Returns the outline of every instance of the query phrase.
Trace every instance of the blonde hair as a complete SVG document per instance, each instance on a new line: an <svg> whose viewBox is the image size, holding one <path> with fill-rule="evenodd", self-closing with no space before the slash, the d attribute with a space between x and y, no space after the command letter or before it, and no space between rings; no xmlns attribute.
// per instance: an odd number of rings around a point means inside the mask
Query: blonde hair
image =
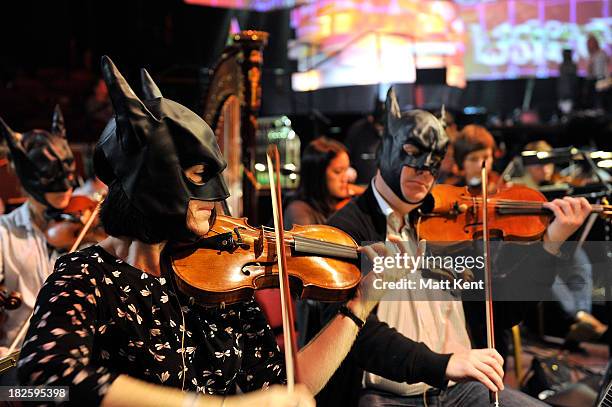
<svg viewBox="0 0 612 407"><path fill-rule="evenodd" d="M523 150L526 151L549 152L553 150L553 148L549 143L544 140L538 140L529 143L524 146Z"/></svg>

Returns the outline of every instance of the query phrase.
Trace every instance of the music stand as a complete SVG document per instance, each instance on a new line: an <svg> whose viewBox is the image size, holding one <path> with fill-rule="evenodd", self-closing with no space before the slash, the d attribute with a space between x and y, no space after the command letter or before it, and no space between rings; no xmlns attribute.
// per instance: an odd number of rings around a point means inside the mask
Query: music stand
<svg viewBox="0 0 612 407"><path fill-rule="evenodd" d="M441 68L426 68L422 69L416 68L416 74L415 85L446 85L446 80L447 70L446 66Z"/></svg>
<svg viewBox="0 0 612 407"><path fill-rule="evenodd" d="M425 104L424 103L423 85L446 85L446 67L441 68L434 68L416 69L416 75L413 94L413 105L417 108Z"/></svg>

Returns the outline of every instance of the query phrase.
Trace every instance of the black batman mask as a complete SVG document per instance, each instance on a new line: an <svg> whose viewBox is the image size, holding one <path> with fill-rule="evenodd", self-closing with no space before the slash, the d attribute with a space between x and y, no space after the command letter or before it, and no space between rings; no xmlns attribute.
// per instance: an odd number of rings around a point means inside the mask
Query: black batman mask
<svg viewBox="0 0 612 407"><path fill-rule="evenodd" d="M185 226L189 200L218 201L226 199L229 194L221 174L227 165L220 151L213 131L198 115L182 105L164 97L149 75L143 69L142 76L144 100L139 99L110 59L105 56L102 60L102 71L116 115L106 127L96 147L94 158L95 169L99 178L108 185L115 180L119 182L132 205L146 217L159 225L168 240L189 240L193 238ZM196 184L185 176L184 170L196 164L204 164L203 182Z"/></svg>
<svg viewBox="0 0 612 407"><path fill-rule="evenodd" d="M52 209L63 209L61 208L52 208L45 198L45 193L54 192L64 192L76 186L74 157L66 139L66 134L63 117L60 108L56 105L54 113L51 131L36 129L27 132L20 135L14 131L0 118L0 132L6 141L9 149L10 155L18 177L24 189L37 201Z"/></svg>
<svg viewBox="0 0 612 407"><path fill-rule="evenodd" d="M430 171L434 177L437 177L442 159L444 158L449 140L445 132L442 122L428 112L420 110L413 110L405 112L400 111L399 105L393 87L387 93L386 106L386 117L382 145L379 155L379 169L385 182L399 198L406 202L413 204L422 202L410 202L406 200L402 192L400 179L403 166L411 167L418 171ZM419 154L408 154L403 147L408 144L417 147Z"/></svg>

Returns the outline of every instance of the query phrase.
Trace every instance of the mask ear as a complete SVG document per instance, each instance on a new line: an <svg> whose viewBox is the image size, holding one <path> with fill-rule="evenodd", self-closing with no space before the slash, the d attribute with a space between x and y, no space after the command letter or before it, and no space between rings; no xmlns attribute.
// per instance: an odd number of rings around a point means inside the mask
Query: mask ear
<svg viewBox="0 0 612 407"><path fill-rule="evenodd" d="M141 74L141 81L142 89L144 96L146 100L151 100L163 97L161 92L149 74L146 69L142 68L140 72Z"/></svg>
<svg viewBox="0 0 612 407"><path fill-rule="evenodd" d="M446 129L447 125L446 120L446 111L444 103L441 108L440 117L440 119L439 120L442 126L442 127Z"/></svg>
<svg viewBox="0 0 612 407"><path fill-rule="evenodd" d="M66 137L66 131L64 123L64 118L60 108L59 104L56 104L54 111L51 129L51 133L59 135L64 138Z"/></svg>
<svg viewBox="0 0 612 407"><path fill-rule="evenodd" d="M11 160L14 164L18 162L26 166L30 162L20 140L19 134L14 131L6 124L2 118L0 118L0 133L7 143L11 156Z"/></svg>
<svg viewBox="0 0 612 407"><path fill-rule="evenodd" d="M6 141L9 148L12 152L16 150L22 151L23 149L19 140L16 133L6 124L2 118L0 118L0 133Z"/></svg>
<svg viewBox="0 0 612 407"><path fill-rule="evenodd" d="M120 133L123 137L121 141L124 146L129 149L144 145L141 139L145 132L135 130L144 123L156 119L133 91L125 79L108 56L103 56L101 64L102 72L115 113L117 127L122 130Z"/></svg>
<svg viewBox="0 0 612 407"><path fill-rule="evenodd" d="M400 124L401 113L396 95L393 86L388 91L385 105L386 109L386 124L390 134L393 135L395 134L401 123Z"/></svg>

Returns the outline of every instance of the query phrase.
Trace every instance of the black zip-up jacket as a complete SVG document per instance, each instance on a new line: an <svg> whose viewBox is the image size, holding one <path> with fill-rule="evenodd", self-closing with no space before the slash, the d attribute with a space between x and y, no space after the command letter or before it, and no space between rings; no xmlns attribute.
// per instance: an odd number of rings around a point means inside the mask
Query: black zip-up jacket
<svg viewBox="0 0 612 407"><path fill-rule="evenodd" d="M367 319L347 357L325 387L317 396L317 406L356 406L359 398L364 370L394 381L412 383L424 382L434 387L443 388L447 385L445 374L451 354L442 355L431 351L425 344L414 341L404 336L377 318L374 311ZM328 224L344 231L353 237L358 244L386 240L386 219L379 207L371 186L362 195L353 200L329 219ZM521 247L522 259L517 261L516 273L512 273L512 278L526 278L535 279L539 285L552 285L555 276L554 269L549 268L555 257L539 247L530 249ZM501 339L500 331L518 324L536 303L527 302L494 302L496 336ZM486 337L482 337L484 332L484 307L481 302L464 302L464 307L474 347L486 347ZM323 315L323 325L337 314L339 304L325 304ZM543 270L538 275L532 270ZM502 289L495 283L494 289Z"/></svg>

